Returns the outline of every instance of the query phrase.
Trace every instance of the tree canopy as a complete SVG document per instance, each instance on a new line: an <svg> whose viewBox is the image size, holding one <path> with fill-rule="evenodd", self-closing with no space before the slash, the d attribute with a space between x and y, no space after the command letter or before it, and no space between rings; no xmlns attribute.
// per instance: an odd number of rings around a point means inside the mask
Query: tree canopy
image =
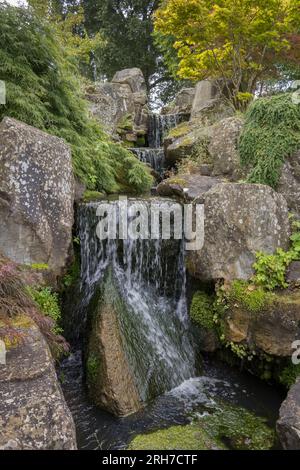
<svg viewBox="0 0 300 470"><path fill-rule="evenodd" d="M155 29L160 36L163 47L166 47L166 40L171 41L172 47L177 51L178 59L177 75L182 78L196 80L222 78L228 89L228 93L235 107L239 108L244 101L248 101L255 91L258 81L278 75L277 63L284 62L286 55L293 55L293 49L299 28L300 16L299 0L231 0L164 0L155 14ZM173 67L175 62L169 61Z"/></svg>

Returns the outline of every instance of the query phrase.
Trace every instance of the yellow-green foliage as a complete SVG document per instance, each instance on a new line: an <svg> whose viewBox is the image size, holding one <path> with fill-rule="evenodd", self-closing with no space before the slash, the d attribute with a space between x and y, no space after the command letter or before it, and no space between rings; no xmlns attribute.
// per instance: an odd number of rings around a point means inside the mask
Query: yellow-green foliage
<svg viewBox="0 0 300 470"><path fill-rule="evenodd" d="M199 291L194 294L191 305L190 312L190 317L197 325L201 327L209 330L214 329L215 325L215 316L214 303L214 299L206 293L201 291Z"/></svg>
<svg viewBox="0 0 300 470"><path fill-rule="evenodd" d="M178 59L177 72L180 78L195 80L201 80L209 78L222 78L224 83L230 82L231 86L226 86L228 95L235 107L243 109L250 96L254 94L258 80L269 77L277 76L281 73L276 63L284 58L291 45L292 34L298 34L300 17L299 0L270 0L266 2L259 0L246 1L225 0L164 0L155 14L155 29L158 34L158 40L167 52L165 57L173 72L174 62L170 49L177 51Z"/></svg>
<svg viewBox="0 0 300 470"><path fill-rule="evenodd" d="M55 27L45 20L35 17L32 11L0 4L1 27L0 32L0 80L6 81L7 95L6 105L0 106L0 120L5 116L12 117L62 138L71 145L74 170L78 177L87 184L88 189L113 193L129 188L133 192L143 192L150 190L153 180L145 165L141 164L137 158L120 145L112 142L100 127L98 123L89 116L87 104L83 98L81 81L76 61L72 61Z"/></svg>

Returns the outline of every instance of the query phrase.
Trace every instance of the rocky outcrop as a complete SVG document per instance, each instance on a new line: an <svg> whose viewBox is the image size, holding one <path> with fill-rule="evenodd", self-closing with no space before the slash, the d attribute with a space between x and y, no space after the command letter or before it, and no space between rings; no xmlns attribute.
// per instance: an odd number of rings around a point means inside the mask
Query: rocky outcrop
<svg viewBox="0 0 300 470"><path fill-rule="evenodd" d="M13 325L18 335L18 341L7 344L6 365L0 365L0 449L11 450L76 450L76 434L73 419L64 399L56 374L52 357L44 338L35 324L29 317L23 315L13 319Z"/></svg>
<svg viewBox="0 0 300 470"><path fill-rule="evenodd" d="M195 91L195 95L192 107L192 119L197 117L207 106L214 104L216 100L220 98L220 90L216 85L214 81L208 80L204 80L197 83Z"/></svg>
<svg viewBox="0 0 300 470"><path fill-rule="evenodd" d="M48 264L52 272L59 276L62 271L70 254L72 239L74 187L70 148L60 139L11 118L4 118L0 126L0 213L2 224L0 236L0 248L4 254L19 264Z"/></svg>
<svg viewBox="0 0 300 470"><path fill-rule="evenodd" d="M174 102L170 106L166 106L162 109L161 114L183 114L187 115L191 114L192 108L194 102L196 90L195 88L182 88L176 95Z"/></svg>
<svg viewBox="0 0 300 470"><path fill-rule="evenodd" d="M282 446L285 450L300 450L300 380L298 380L296 384L292 386L285 401L283 403L280 410L280 416L276 426L278 435Z"/></svg>
<svg viewBox="0 0 300 470"><path fill-rule="evenodd" d="M239 165L238 144L238 139L242 126L242 122L241 118L233 117L226 117L226 114L231 114L231 109L227 107L224 108L225 118L222 120L223 112L218 106L214 109L215 115L208 116L206 109L195 118L187 123L183 123L171 130L164 143L166 154L166 160L169 165L173 164L188 157L192 157L200 164L212 164L212 174L216 176L225 176L233 181L237 180L242 173ZM219 110L222 114L217 114Z"/></svg>
<svg viewBox="0 0 300 470"><path fill-rule="evenodd" d="M293 342L300 339L300 293L296 291L294 292L285 292L281 295L277 294L266 294L265 304L257 311L252 311L240 302L235 301L231 304L224 317L224 329L225 341L228 343L242 343L252 351L258 351L279 358L290 358L295 350L292 348Z"/></svg>
<svg viewBox="0 0 300 470"><path fill-rule="evenodd" d="M146 84L141 70L136 68L122 70L116 73L111 82L100 83L90 86L86 90L86 99L89 101L91 114L103 125L107 131L127 142L135 142L146 134L148 129L148 121L149 111L147 105L148 98L147 97Z"/></svg>
<svg viewBox="0 0 300 470"><path fill-rule="evenodd" d="M199 252L188 252L188 264L189 272L195 277L204 281L223 279L229 280L236 279L249 279L253 273L253 266L256 251L273 253L278 247L287 248L289 241L288 207L284 198L269 187L261 185L225 183L221 183L206 193L200 202L204 202L205 219L204 246Z"/></svg>
<svg viewBox="0 0 300 470"><path fill-rule="evenodd" d="M126 307L123 303L117 287L113 278L113 274L109 271L104 282L102 283L101 288L95 295L91 305L91 325L87 353L86 365L88 386L90 395L95 404L101 408L117 416L124 416L129 415L139 410L142 406L132 372L130 368L124 347L125 343L122 334L121 323Z"/></svg>

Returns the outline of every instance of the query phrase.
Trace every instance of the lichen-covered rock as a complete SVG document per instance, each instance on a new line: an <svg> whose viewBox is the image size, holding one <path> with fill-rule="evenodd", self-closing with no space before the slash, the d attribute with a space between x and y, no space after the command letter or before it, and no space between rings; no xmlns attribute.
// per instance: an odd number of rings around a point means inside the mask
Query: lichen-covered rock
<svg viewBox="0 0 300 470"><path fill-rule="evenodd" d="M242 174L239 158L238 147L238 142L241 130L243 126L243 120L238 117L231 117L222 120L214 125L212 131L210 139L210 143L208 147L208 151L211 157L213 164L213 176L225 176L232 181L235 181L241 178Z"/></svg>
<svg viewBox="0 0 300 470"><path fill-rule="evenodd" d="M141 70L137 68L127 69L117 72L113 78L112 82L99 83L94 86L88 87L86 91L86 99L89 101L91 114L104 125L107 131L114 135L119 135L125 142L126 138L132 142L137 141L139 136L143 136L147 133L149 112L147 105L148 100L145 81ZM130 134L130 138L126 137Z"/></svg>
<svg viewBox="0 0 300 470"><path fill-rule="evenodd" d="M276 188L277 192L281 193L285 198L287 202L289 209L297 215L300 216L300 150L288 158L285 162L283 166L280 179L278 184Z"/></svg>
<svg viewBox="0 0 300 470"><path fill-rule="evenodd" d="M300 380L298 380L296 384L292 386L285 401L283 403L280 410L280 416L276 426L278 435L282 446L285 450L300 450Z"/></svg>
<svg viewBox="0 0 300 470"><path fill-rule="evenodd" d="M8 349L6 357L6 365L0 365L0 449L11 450L76 450L76 435L74 422L63 396L56 374L53 360L45 340L37 327L29 318L24 315L14 320L14 325L20 336L19 344L12 344Z"/></svg>
<svg viewBox="0 0 300 470"><path fill-rule="evenodd" d="M74 191L74 180L72 168L70 148L60 139L11 118L4 118L0 126L0 213L2 224L0 236L0 248L4 254L16 262L22 264L48 264L55 274L59 275L65 266L70 253L72 238Z"/></svg>
<svg viewBox="0 0 300 470"><path fill-rule="evenodd" d="M112 273L109 271L104 282L99 290L95 295L91 305L91 325L88 346L86 356L86 361L87 381L90 395L95 404L101 408L117 416L127 416L139 410L142 406L137 387L135 383L134 376L129 364L124 347L124 340L120 326L122 311L126 308L123 303L117 288L114 282Z"/></svg>
<svg viewBox="0 0 300 470"><path fill-rule="evenodd" d="M269 187L260 185L229 183L222 183L215 186L203 196L200 202L204 202L205 219L204 240L204 245L201 250L188 252L188 269L193 276L204 281L222 279L228 280L239 279L249 279L253 274L253 266L256 252L260 251L272 254L278 248L287 248L290 234L287 204L283 197Z"/></svg>

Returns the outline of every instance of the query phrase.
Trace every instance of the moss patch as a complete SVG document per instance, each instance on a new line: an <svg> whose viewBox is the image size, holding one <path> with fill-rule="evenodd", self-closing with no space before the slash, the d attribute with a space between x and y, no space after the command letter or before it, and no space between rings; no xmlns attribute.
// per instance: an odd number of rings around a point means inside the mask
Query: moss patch
<svg viewBox="0 0 300 470"><path fill-rule="evenodd" d="M184 136L190 132L191 130L191 129L188 122L183 122L176 127L170 130L169 134L168 134L167 138L179 138Z"/></svg>
<svg viewBox="0 0 300 470"><path fill-rule="evenodd" d="M106 196L103 193L95 191L85 191L84 195L83 196L83 202L88 203L88 202L97 201L102 199Z"/></svg>
<svg viewBox="0 0 300 470"><path fill-rule="evenodd" d="M211 330L215 328L215 314L214 307L213 303L214 299L203 291L199 291L194 294L191 305L190 312L190 316L193 321L199 326L206 329Z"/></svg>
<svg viewBox="0 0 300 470"><path fill-rule="evenodd" d="M174 426L164 430L160 430L153 433L146 434L135 437L128 448L130 450L202 450L225 449L224 445L220 443L217 444L202 428L195 424L185 426Z"/></svg>
<svg viewBox="0 0 300 470"><path fill-rule="evenodd" d="M227 297L230 303L239 303L243 307L253 313L258 312L264 309L274 301L276 296L269 292L265 292L262 287L257 287L245 281L236 280L232 282L230 289L227 293Z"/></svg>
<svg viewBox="0 0 300 470"><path fill-rule="evenodd" d="M175 426L162 430L142 435L136 436L129 445L129 450L205 450L220 449L227 450L231 449L240 450L268 450L275 446L275 431L266 425L265 419L256 416L247 410L237 407L222 403L219 403L216 411L211 414L207 414L195 420L192 424L184 426Z"/></svg>

